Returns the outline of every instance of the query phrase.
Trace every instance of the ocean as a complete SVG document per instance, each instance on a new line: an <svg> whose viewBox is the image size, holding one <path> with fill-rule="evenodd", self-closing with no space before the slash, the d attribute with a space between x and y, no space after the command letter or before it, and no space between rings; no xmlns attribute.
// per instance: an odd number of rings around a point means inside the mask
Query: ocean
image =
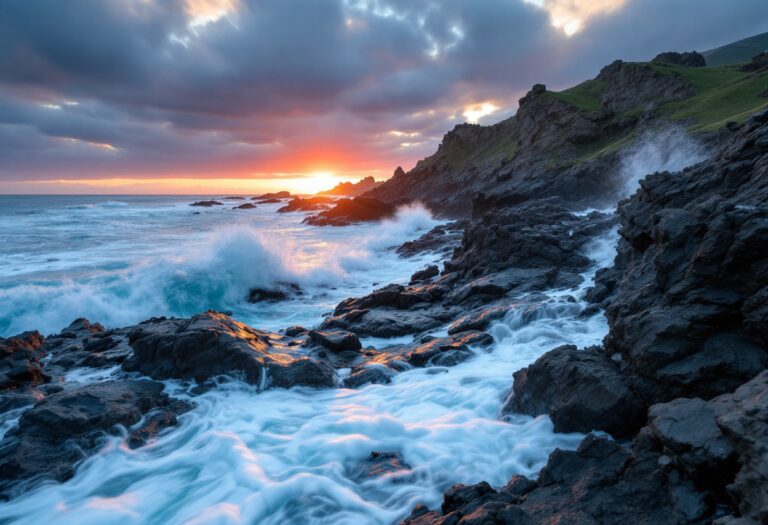
<svg viewBox="0 0 768 525"><path fill-rule="evenodd" d="M574 449L583 437L578 434L555 434L548 416L498 418L515 372L554 347L567 343L585 346L599 343L608 330L602 314L582 317L583 297L596 269L612 262L616 232L591 245L587 254L595 263L576 289L556 290L515 310L489 328L496 344L453 368L432 367L402 372L388 385L369 385L355 390L298 388L260 391L235 379L193 397L191 383L165 381L169 393L194 399L197 407L179 418L179 424L145 447L131 450L122 435L109 438L99 452L81 463L74 477L63 484L49 483L0 506L0 523L129 523L390 524L406 517L417 503L438 507L444 490L454 483L474 483L484 480L500 487L514 474L535 475L555 448ZM303 213L276 214L279 204L260 205L254 210L233 210L241 201L224 201L225 207L192 208L190 196L0 196L0 337L34 329L55 334L79 316L112 328L132 324L153 316L186 316L209 309L231 312L233 317L260 329L277 330L293 325L316 327L338 302L390 283L407 283L411 273L439 260L434 254L402 259L392 249L440 224L421 205L404 208L390 221L337 228L302 225ZM359 479L354 468L374 451L397 452L409 468L380 477ZM285 301L253 304L246 302L249 289L279 282L297 282L305 293ZM117 370L95 373L83 368L68 380L90 382L108 380ZM362 343L382 347L395 341L364 339ZM14 423L2 421L5 432Z"/></svg>

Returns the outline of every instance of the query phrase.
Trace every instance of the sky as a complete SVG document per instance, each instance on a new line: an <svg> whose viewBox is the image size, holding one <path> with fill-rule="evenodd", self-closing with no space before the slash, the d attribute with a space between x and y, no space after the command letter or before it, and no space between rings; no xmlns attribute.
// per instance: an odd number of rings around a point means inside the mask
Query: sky
<svg viewBox="0 0 768 525"><path fill-rule="evenodd" d="M388 178L398 165L407 169L433 152L445 133L462 122L490 124L515 114L518 99L539 81L558 91L594 76L614 59L647 60L663 51L705 50L768 30L768 0L0 0L0 193L243 193L281 189L316 191L340 179Z"/></svg>

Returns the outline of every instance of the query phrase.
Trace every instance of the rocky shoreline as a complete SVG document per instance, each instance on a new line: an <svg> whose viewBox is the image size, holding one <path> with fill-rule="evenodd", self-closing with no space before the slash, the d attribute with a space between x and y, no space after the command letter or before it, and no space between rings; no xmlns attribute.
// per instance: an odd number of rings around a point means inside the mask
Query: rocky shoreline
<svg viewBox="0 0 768 525"><path fill-rule="evenodd" d="M576 212L588 206L616 202L618 153L574 163L584 142L604 140L607 133L624 134L648 123L649 113L616 120L616 113L628 109L627 89L655 104L692 96L688 85L660 77L650 66L615 63L602 70L600 80L615 88L602 91L604 111L587 114L536 86L523 100L516 120L481 130L460 127L446 137L435 159L420 164L408 192L397 193L405 172L356 199L294 198L278 211L317 211L310 224L335 225L390 216L400 202L414 200L440 177L441 195L430 201L440 213L464 217L397 248L404 257L425 251L445 254L442 268L430 266L413 275L408 285L386 285L363 297L345 299L316 329L293 326L276 333L258 330L212 310L187 319L153 318L131 327L108 329L80 318L59 334L47 337L33 331L0 340L0 410L9 429L0 443L0 497L13 498L44 481L64 481L73 476L78 464L111 435L121 435L130 447L143 446L194 406L194 400L170 397L160 380L193 381L200 393L224 376L233 376L260 389L294 387L355 388L371 383L388 384L396 374L417 367L450 368L494 346L488 328L511 312L534 316L548 289L575 290L595 263L584 254L591 242L619 228L617 255L612 266L598 272L582 316L606 315L610 330L602 346L580 349L572 345L555 348L509 378L510 392L500 419L512 414L549 415L556 431L588 433L576 451L555 450L535 480L516 475L501 488L484 483L452 486L438 510L417 506L405 524L553 523L594 524L632 523L749 525L768 521L768 110L707 137L714 149L708 160L679 172L649 174L631 197L620 202L616 211ZM506 132L522 142L506 165L494 158L495 192L453 195L466 172L450 171L456 154ZM358 476L374 476L392 464L407 468L393 451L372 451L371 459L356 470ZM71 379L74 370L83 367L110 373L111 381L85 385ZM382 347L363 346L361 338L413 337L413 342ZM537 157L565 143L555 168ZM576 298L565 295L561 305L580 309ZM283 193L262 196L263 202L291 197ZM476 187L486 187L486 173ZM203 200L197 206L221 205ZM519 176L521 165L532 168Z"/></svg>

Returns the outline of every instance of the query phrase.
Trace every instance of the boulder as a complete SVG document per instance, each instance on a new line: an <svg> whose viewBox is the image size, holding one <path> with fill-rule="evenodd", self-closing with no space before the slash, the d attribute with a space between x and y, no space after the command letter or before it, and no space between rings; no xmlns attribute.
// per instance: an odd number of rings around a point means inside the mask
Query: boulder
<svg viewBox="0 0 768 525"><path fill-rule="evenodd" d="M430 265L425 268L416 272L411 276L409 284L413 285L421 282L428 281L435 277L439 275L439 268L435 265Z"/></svg>
<svg viewBox="0 0 768 525"><path fill-rule="evenodd" d="M14 391L46 383L51 379L43 370L44 366L42 362L45 353L42 349L44 338L38 331L29 331L7 338L0 338L0 392Z"/></svg>
<svg viewBox="0 0 768 525"><path fill-rule="evenodd" d="M202 207L207 207L218 206L223 205L223 203L219 201L213 200L206 200L202 201L198 201L191 204L189 205L191 206Z"/></svg>
<svg viewBox="0 0 768 525"><path fill-rule="evenodd" d="M334 207L304 219L304 223L316 226L344 226L359 222L364 222L379 221L394 215L396 209L394 205L380 201L376 199L364 197L356 197L353 199L341 199L336 202Z"/></svg>
<svg viewBox="0 0 768 525"><path fill-rule="evenodd" d="M515 412L536 416L549 413L557 432L589 432L593 430L603 430L619 438L631 436L643 425L645 418L645 406L634 391L628 379L605 353L595 348L579 350L574 345L566 345L546 353L530 366L515 373L512 395L503 412Z"/></svg>
<svg viewBox="0 0 768 525"><path fill-rule="evenodd" d="M309 332L309 337L311 341L333 352L356 351L360 350L362 346L357 335L353 333L340 330L313 330Z"/></svg>
<svg viewBox="0 0 768 525"><path fill-rule="evenodd" d="M489 334L479 331L469 331L446 337L432 338L419 345L407 353L406 361L417 368L430 365L439 366L453 366L473 356L473 348L484 348L493 344L493 338Z"/></svg>
<svg viewBox="0 0 768 525"><path fill-rule="evenodd" d="M274 192L262 194L258 196L252 197L251 200L258 200L260 201L273 200L277 202L281 199L287 199L292 197L290 191L281 191L277 192Z"/></svg>
<svg viewBox="0 0 768 525"><path fill-rule="evenodd" d="M241 377L248 383L261 386L293 387L298 385L320 387L334 386L334 372L328 364L302 355L296 347L282 344L270 333L256 330L221 313L210 311L187 319L175 319L141 323L130 333L130 344L135 354L123 363L123 369L130 371L137 371L156 379L193 379L200 382L222 375Z"/></svg>
<svg viewBox="0 0 768 525"><path fill-rule="evenodd" d="M311 211L324 210L332 207L337 200L331 197L319 196L315 196L307 198L294 197L284 206L276 210L280 213L303 211Z"/></svg>

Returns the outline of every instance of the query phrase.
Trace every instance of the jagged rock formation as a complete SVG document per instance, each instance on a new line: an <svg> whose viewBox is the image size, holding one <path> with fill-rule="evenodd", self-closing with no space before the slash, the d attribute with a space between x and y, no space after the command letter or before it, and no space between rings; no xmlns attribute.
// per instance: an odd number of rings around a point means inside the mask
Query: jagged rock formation
<svg viewBox="0 0 768 525"><path fill-rule="evenodd" d="M131 430L130 443L134 446L139 446L163 428L176 424L176 415L191 409L190 403L170 399L163 391L163 384L149 381L111 381L74 388L50 395L22 415L16 427L10 430L0 443L0 498L18 494L25 487L19 481L34 478L36 482L45 479L66 480L74 475L74 466L97 446L102 436L118 424Z"/></svg>
<svg viewBox="0 0 768 525"><path fill-rule="evenodd" d="M609 352L618 354L631 372L647 381L642 394L652 402L663 401L679 396L697 396L708 398L732 390L768 365L768 326L766 305L768 297L768 187L768 112L762 112L736 130L733 136L713 159L681 173L661 173L648 176L636 194L618 208L622 226L615 267L599 276L598 281L614 292L606 302L606 312L611 330L605 344Z"/></svg>
<svg viewBox="0 0 768 525"><path fill-rule="evenodd" d="M315 196L307 198L294 197L284 206L276 210L280 213L283 213L301 211L313 211L324 210L332 207L336 200L334 198L325 196Z"/></svg>
<svg viewBox="0 0 768 525"><path fill-rule="evenodd" d="M693 51L680 53L676 52L665 52L656 56L651 62L655 63L673 65L678 65L688 67L706 67L706 62L704 56L697 52Z"/></svg>
<svg viewBox="0 0 768 525"><path fill-rule="evenodd" d="M382 181L376 182L373 176L367 176L356 183L346 182L341 182L331 189L323 191L317 193L317 195L329 195L349 197L356 197L381 185Z"/></svg>
<svg viewBox="0 0 768 525"><path fill-rule="evenodd" d="M379 221L393 216L395 212L395 206L376 199L365 197L356 197L353 199L342 199L336 202L334 207L330 209L306 218L303 222L307 224L318 226L344 226L358 222L364 222Z"/></svg>

